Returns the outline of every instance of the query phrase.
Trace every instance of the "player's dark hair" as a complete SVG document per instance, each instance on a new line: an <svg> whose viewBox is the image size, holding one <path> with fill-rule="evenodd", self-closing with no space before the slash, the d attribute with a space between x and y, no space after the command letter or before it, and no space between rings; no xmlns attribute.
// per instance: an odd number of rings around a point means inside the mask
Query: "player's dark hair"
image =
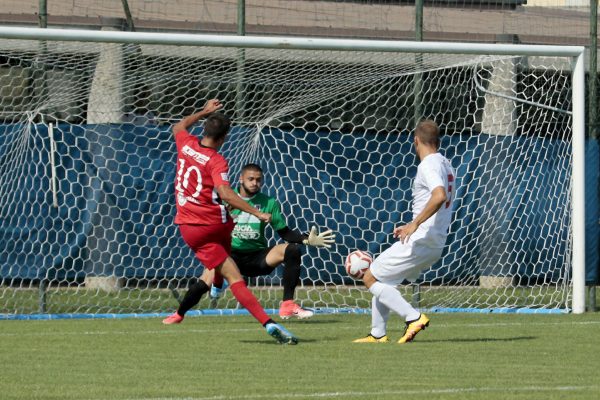
<svg viewBox="0 0 600 400"><path fill-rule="evenodd" d="M416 126L415 134L424 145L439 147L440 143L439 134L439 128L437 124L432 120L423 120Z"/></svg>
<svg viewBox="0 0 600 400"><path fill-rule="evenodd" d="M243 173L247 171L254 171L258 172L263 173L263 171L261 167L257 164L253 163L249 163L245 165L242 168L241 172Z"/></svg>
<svg viewBox="0 0 600 400"><path fill-rule="evenodd" d="M226 116L220 113L212 113L205 119L204 126L203 135L214 140L219 140L225 137L229 130L231 125L230 119Z"/></svg>

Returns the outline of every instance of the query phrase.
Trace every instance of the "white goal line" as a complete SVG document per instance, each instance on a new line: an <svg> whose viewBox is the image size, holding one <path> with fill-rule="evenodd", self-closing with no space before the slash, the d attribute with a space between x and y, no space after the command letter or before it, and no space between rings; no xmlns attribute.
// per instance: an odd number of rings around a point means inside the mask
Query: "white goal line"
<svg viewBox="0 0 600 400"><path fill-rule="evenodd" d="M600 387L595 385L585 385L581 386L528 386L518 387L512 386L508 387L450 388L428 389L389 390L367 391L326 392L284 393L274 393L250 395L230 396L225 397L220 395L205 397L143 397L129 398L124 400L210 400L237 399L241 400L250 399L296 398L339 398L373 396L379 397L384 396L413 395L457 394L464 393L484 393L503 392L518 393L541 392L572 392L583 391L587 392L599 390Z"/></svg>

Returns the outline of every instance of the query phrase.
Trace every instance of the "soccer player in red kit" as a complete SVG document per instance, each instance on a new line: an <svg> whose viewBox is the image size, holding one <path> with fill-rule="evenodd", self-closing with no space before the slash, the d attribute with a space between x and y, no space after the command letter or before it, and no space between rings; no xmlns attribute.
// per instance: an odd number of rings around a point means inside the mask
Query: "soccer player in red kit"
<svg viewBox="0 0 600 400"><path fill-rule="evenodd" d="M202 110L185 118L173 126L178 155L175 188L177 211L175 222L179 227L182 237L206 268L198 282L190 287L176 312L162 321L166 324L176 324L182 321L186 312L199 302L202 295L208 291L214 279L215 272L224 277L230 284L231 291L240 304L246 308L266 329L269 334L283 344L296 344L298 340L294 335L268 317L256 298L247 288L236 264L230 256L231 250L231 235L234 224L223 202L232 207L256 216L261 221L270 222L271 214L261 212L239 197L230 187L228 173L228 163L217 151L225 141L230 127L230 121L225 115L215 112L223 106L218 99L212 99L207 102ZM200 140L188 132L188 128L205 117L203 136Z"/></svg>

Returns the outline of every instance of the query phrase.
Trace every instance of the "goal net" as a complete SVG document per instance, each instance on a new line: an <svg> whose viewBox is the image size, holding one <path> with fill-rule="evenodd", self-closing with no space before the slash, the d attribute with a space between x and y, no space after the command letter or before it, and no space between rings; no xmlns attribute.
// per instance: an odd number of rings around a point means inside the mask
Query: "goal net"
<svg viewBox="0 0 600 400"><path fill-rule="evenodd" d="M417 164L412 146L414 122L427 117L441 125L441 152L451 161L457 175L454 217L442 259L423 272L416 283L400 287L407 298L423 309L443 311L463 310L549 312L571 310L573 251L573 89L571 56L509 54L411 51L392 51L383 46L327 49L282 45L265 37L263 49L240 38L238 46L218 46L216 41L175 44L174 38L190 39L188 35L165 35L169 40L136 41L136 34L121 33L99 42L64 40L5 39L0 42L0 311L1 317L90 316L171 313L189 284L200 275L203 267L184 244L174 223L175 146L170 129L173 122L200 109L208 98L220 98L234 125L222 152L229 161L233 183L246 162L258 163L265 171L264 192L279 199L289 227L305 232L312 226L336 230L338 240L331 250L306 248L302 260L303 272L295 296L301 305L327 313L369 309L371 294L344 273L344 259L351 250L360 249L377 255L391 245L394 225L411 221L411 187ZM281 270L267 276L248 280L264 308L277 309L282 297ZM204 297L198 308L233 312L240 307L229 292L216 302ZM269 231L272 245L281 240ZM192 132L201 136L201 123Z"/></svg>

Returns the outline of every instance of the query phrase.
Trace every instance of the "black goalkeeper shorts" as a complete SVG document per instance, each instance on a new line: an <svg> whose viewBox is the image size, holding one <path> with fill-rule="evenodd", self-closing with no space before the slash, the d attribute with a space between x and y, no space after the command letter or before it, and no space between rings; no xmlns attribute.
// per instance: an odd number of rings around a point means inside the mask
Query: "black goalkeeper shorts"
<svg viewBox="0 0 600 400"><path fill-rule="evenodd" d="M232 251L231 256L237 265L242 275L246 277L255 277L269 275L276 269L269 266L266 262L266 256L273 247L269 247L261 250L246 252L240 252Z"/></svg>

